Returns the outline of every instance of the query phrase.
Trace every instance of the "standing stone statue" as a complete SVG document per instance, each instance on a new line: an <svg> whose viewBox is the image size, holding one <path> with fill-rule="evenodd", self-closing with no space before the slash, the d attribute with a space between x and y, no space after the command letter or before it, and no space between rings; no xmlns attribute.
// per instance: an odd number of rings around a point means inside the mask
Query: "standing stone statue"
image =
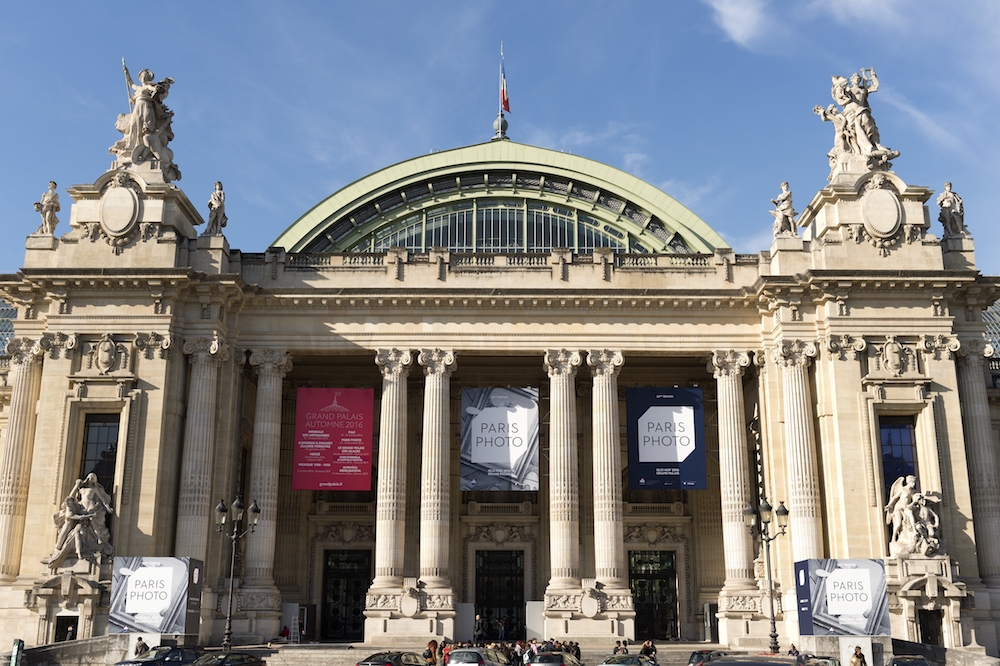
<svg viewBox="0 0 1000 666"><path fill-rule="evenodd" d="M225 194L223 190L223 186L221 182L216 182L214 189L208 202L209 214L208 222L205 230L202 235L209 236L223 235L221 229L226 226L228 218L225 213Z"/></svg>
<svg viewBox="0 0 1000 666"><path fill-rule="evenodd" d="M53 515L54 523L59 531L52 553L41 561L52 570L56 570L72 557L79 561L83 560L95 562L97 555L111 556L114 552L110 540L110 534L106 524L106 516L114 512L110 496L99 483L95 474L91 473L84 479L78 479L68 496L64 499L58 512Z"/></svg>
<svg viewBox="0 0 1000 666"><path fill-rule="evenodd" d="M780 186L781 190L780 194L770 202L775 205L775 210L770 211L771 215L775 217L775 221L773 225L774 236L797 236L795 228L795 218L797 214L793 209L792 196L788 182L782 182Z"/></svg>
<svg viewBox="0 0 1000 666"><path fill-rule="evenodd" d="M885 510L886 514L886 523L893 525L889 541L889 551L892 556L908 556L912 555L929 556L943 552L940 536L940 519L930 503L936 503L940 500L917 491L915 478L912 474L899 478L893 483Z"/></svg>
<svg viewBox="0 0 1000 666"><path fill-rule="evenodd" d="M889 161L899 156L899 152L881 145L879 133L867 97L878 90L879 82L874 69L869 68L866 74L864 69L851 75L850 79L840 76L832 77L831 95L836 103L842 105L842 111L834 105L825 108L817 106L812 110L825 121L831 121L835 128L834 148L828 153L833 167L847 164L851 155L863 158L868 169L885 169L890 167Z"/></svg>
<svg viewBox="0 0 1000 666"><path fill-rule="evenodd" d="M944 191L937 197L937 204L940 208L939 220L944 228L944 238L955 237L968 237L968 231L964 221L964 205L961 197L953 191L951 182L945 182Z"/></svg>
<svg viewBox="0 0 1000 666"><path fill-rule="evenodd" d="M115 127L125 136L110 148L109 152L117 157L119 163L139 165L152 158L157 160L167 182L181 179L180 171L173 162L173 154L168 144L174 137L171 127L173 113L164 102L174 81L171 77L154 83L154 74L148 69L144 69L138 74L139 84L135 84L123 59L123 70L129 92L130 114L119 114Z"/></svg>
<svg viewBox="0 0 1000 666"><path fill-rule="evenodd" d="M49 181L48 189L42 196L39 202L34 202L34 210L41 215L42 223L35 233L53 236L56 227L59 221L56 215L60 210L59 194L56 191L57 184L53 181Z"/></svg>

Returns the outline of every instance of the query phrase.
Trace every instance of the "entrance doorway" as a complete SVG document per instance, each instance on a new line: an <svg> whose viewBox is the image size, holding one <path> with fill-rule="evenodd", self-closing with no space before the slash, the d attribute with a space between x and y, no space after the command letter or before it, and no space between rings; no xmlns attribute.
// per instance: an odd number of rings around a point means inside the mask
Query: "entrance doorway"
<svg viewBox="0 0 1000 666"><path fill-rule="evenodd" d="M676 560L674 551L629 551L629 576L635 611L635 622L636 640L640 641L648 639L663 640L679 638L677 591Z"/></svg>
<svg viewBox="0 0 1000 666"><path fill-rule="evenodd" d="M920 633L920 641L925 644L943 646L943 637L942 633L943 619L943 611L939 609L934 610L918 609L917 616Z"/></svg>
<svg viewBox="0 0 1000 666"><path fill-rule="evenodd" d="M525 639L524 550L478 550L476 554L476 563L475 612L487 620L488 625L487 640L506 640Z"/></svg>
<svg viewBox="0 0 1000 666"><path fill-rule="evenodd" d="M324 555L324 563L322 613L320 635L323 640L338 641L349 641L364 640L364 613L366 592L372 579L372 552L368 550L325 550Z"/></svg>

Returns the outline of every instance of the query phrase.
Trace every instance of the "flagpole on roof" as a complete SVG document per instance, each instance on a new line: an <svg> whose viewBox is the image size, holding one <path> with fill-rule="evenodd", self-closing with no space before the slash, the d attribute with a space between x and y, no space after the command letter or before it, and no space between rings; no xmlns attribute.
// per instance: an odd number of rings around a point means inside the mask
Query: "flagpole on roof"
<svg viewBox="0 0 1000 666"><path fill-rule="evenodd" d="M506 89L504 68L503 43L501 40L500 51L500 68L499 75L498 108L498 115L494 123L495 134L492 140L507 140L506 132L508 125L503 113L505 106ZM509 110L509 101L507 107Z"/></svg>

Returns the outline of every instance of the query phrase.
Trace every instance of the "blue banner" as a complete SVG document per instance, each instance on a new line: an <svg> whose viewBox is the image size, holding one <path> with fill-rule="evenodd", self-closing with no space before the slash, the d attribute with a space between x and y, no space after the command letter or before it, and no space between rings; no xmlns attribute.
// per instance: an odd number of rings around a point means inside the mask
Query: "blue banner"
<svg viewBox="0 0 1000 666"><path fill-rule="evenodd" d="M627 422L630 489L707 489L706 451L704 428L703 396L700 388L628 388L627 393Z"/></svg>

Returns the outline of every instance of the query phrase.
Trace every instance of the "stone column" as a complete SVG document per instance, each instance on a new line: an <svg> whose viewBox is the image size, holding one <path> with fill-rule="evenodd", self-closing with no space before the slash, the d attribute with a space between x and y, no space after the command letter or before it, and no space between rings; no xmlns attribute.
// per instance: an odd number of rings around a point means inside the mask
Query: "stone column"
<svg viewBox="0 0 1000 666"><path fill-rule="evenodd" d="M8 382L12 389L8 421L0 457L0 581L12 582L19 574L25 523L38 400L40 392L43 349L36 341L25 338L13 338L8 341L6 352L10 358Z"/></svg>
<svg viewBox="0 0 1000 666"><path fill-rule="evenodd" d="M756 593L753 572L753 543L744 522L743 511L751 499L750 470L742 377L745 368L749 366L749 355L745 352L730 350L718 350L713 353L711 368L717 381L719 454L723 538L726 574L723 595L730 596Z"/></svg>
<svg viewBox="0 0 1000 666"><path fill-rule="evenodd" d="M975 531L975 535L980 577L990 587L1000 587L1000 488L997 483L1000 473L994 449L991 421L984 371L985 358L994 355L992 345L986 345L980 340L962 340L958 358L958 370L959 390Z"/></svg>
<svg viewBox="0 0 1000 666"><path fill-rule="evenodd" d="M807 377L807 368L811 358L817 354L814 342L784 340L771 353L772 362L781 367L783 394L784 428L786 455L789 519L793 561L823 558L823 545L820 496L817 467L817 455L812 425L811 398ZM768 499L777 507L777 497Z"/></svg>
<svg viewBox="0 0 1000 666"><path fill-rule="evenodd" d="M625 359L619 350L590 350L586 358L594 381L592 391L594 538L596 579L610 591L622 592L628 589L624 544L623 513L621 490L621 461L618 392L617 378Z"/></svg>
<svg viewBox="0 0 1000 666"><path fill-rule="evenodd" d="M212 465L215 437L219 366L230 357L228 345L216 335L212 338L199 337L186 340L182 350L189 358L191 370L188 390L176 529L175 556L206 560L207 543L214 507L211 496Z"/></svg>
<svg viewBox="0 0 1000 666"><path fill-rule="evenodd" d="M452 351L424 349L419 353L418 362L424 369L425 376L421 478L420 523L420 579L428 588L451 593L449 565L450 510L450 377L456 366L456 357Z"/></svg>
<svg viewBox="0 0 1000 666"><path fill-rule="evenodd" d="M581 363L581 353L564 349L546 351L543 364L550 378L549 486L550 492L550 561L551 577L546 590L546 595L566 591L580 590L579 505L579 490L577 445L575 375Z"/></svg>
<svg viewBox="0 0 1000 666"><path fill-rule="evenodd" d="M272 590L274 586L273 576L278 502L282 392L282 379L292 368L291 356L287 351L270 349L257 349L252 351L249 361L258 374L249 479L249 497L243 500L248 509L253 501L257 502L261 512L255 531L246 538L244 588Z"/></svg>
<svg viewBox="0 0 1000 666"><path fill-rule="evenodd" d="M406 500L405 474L406 466L406 425L407 379L412 359L410 350L382 349L377 352L375 360L383 376L380 419L376 513L375 577L370 590L401 590L404 564L405 512Z"/></svg>

